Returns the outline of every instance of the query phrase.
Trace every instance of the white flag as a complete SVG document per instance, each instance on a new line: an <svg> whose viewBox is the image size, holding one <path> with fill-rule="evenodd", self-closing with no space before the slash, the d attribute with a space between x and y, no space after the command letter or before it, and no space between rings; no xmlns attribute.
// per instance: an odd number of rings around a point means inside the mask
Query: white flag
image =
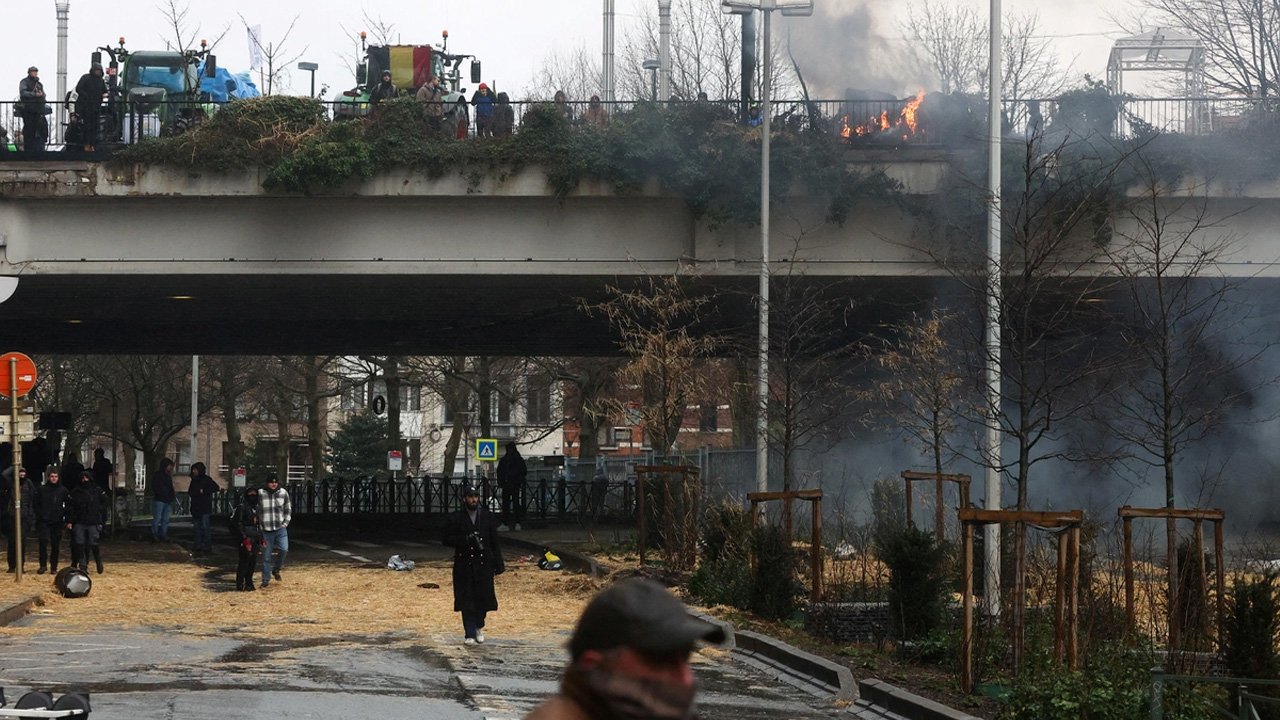
<svg viewBox="0 0 1280 720"><path fill-rule="evenodd" d="M248 29L248 33L249 55L250 61L249 65L251 70L259 70L262 66L261 25L256 25Z"/></svg>

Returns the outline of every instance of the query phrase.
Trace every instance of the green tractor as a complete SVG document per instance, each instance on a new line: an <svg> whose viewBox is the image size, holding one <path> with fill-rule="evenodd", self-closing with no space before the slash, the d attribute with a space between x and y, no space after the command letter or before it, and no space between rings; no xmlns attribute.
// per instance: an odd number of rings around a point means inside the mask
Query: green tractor
<svg viewBox="0 0 1280 720"><path fill-rule="evenodd" d="M103 139L116 142L135 142L143 136L180 134L205 119L215 108L208 95L200 89L202 76L215 77L217 72L216 58L202 39L200 50L176 51L128 51L122 36L117 47L103 46L93 53L93 61L100 64L104 51L111 59L106 71L108 95L103 113Z"/></svg>
<svg viewBox="0 0 1280 720"><path fill-rule="evenodd" d="M367 115L370 111L370 92L379 81L384 71L391 71L393 84L413 96L432 74L441 78L441 86L445 91L445 102L454 102L465 93L462 83L461 67L463 60L470 59L470 76L472 84L481 82L481 64L473 55L451 54L447 53L448 31L443 31L441 45L366 45L366 33L361 33L362 54L365 60L356 67L357 87L342 93L335 106L335 118L350 119Z"/></svg>

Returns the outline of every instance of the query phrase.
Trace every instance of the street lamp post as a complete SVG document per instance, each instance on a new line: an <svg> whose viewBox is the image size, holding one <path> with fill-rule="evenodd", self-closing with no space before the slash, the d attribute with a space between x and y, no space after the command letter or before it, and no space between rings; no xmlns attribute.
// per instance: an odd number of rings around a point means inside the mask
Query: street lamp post
<svg viewBox="0 0 1280 720"><path fill-rule="evenodd" d="M297 68L300 70L310 72L310 97L315 98L315 71L318 70L318 63L304 61L298 63Z"/></svg>
<svg viewBox="0 0 1280 720"><path fill-rule="evenodd" d="M60 143L63 138L63 123L66 119L65 114L65 102L67 89L68 53L67 47L70 0L57 0L56 5L58 40L57 38L57 70L56 83L57 95L56 100L52 105L55 109L55 125L53 137Z"/></svg>
<svg viewBox="0 0 1280 720"><path fill-rule="evenodd" d="M744 14L760 10L763 16L763 72L761 86L762 148L761 192L761 253L759 279L759 296L758 379L757 385L758 407L756 449L757 456L756 483L758 492L768 492L769 341L770 225L771 60L770 37L772 11L779 10L785 16L810 16L813 11L813 0L722 0L722 9L727 13Z"/></svg>
<svg viewBox="0 0 1280 720"><path fill-rule="evenodd" d="M645 59L642 64L642 68L651 72L651 97L652 101L656 102L658 98L657 72L661 67L661 61L656 59Z"/></svg>

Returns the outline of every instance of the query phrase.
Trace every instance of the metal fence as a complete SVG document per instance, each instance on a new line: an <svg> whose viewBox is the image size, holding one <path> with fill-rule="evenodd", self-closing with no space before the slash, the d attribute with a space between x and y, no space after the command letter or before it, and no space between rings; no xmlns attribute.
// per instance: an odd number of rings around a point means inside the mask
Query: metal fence
<svg viewBox="0 0 1280 720"><path fill-rule="evenodd" d="M776 100L771 106L773 128L779 131L814 131L846 137L854 145L936 144L985 133L985 105L978 97L929 95L897 99L875 100ZM1190 135L1203 135L1280 124L1280 110L1276 99L1198 98L1137 98L1120 102L1118 122L1109 130L1117 136L1130 136L1148 129ZM633 112L641 105L689 113L688 119L755 124L751 109L737 101L672 101L657 103L626 101L598 104L579 101L556 104L520 101L511 103L513 120L509 132L518 132L530 110L538 106L555 108L573 125L587 130L604 127L617 115ZM129 143L182 130L217 110L217 104L149 103L145 105L123 104L105 110L102 116L102 134ZM1057 99L1008 99L1004 104L1007 135L1026 134L1037 126L1051 128L1056 121ZM377 107L345 99L323 102L327 116L334 121L377 113ZM0 126L11 141L17 138L23 126L13 101L0 102ZM501 133L506 123L499 130L475 117L475 108L467 105L465 137ZM60 151L58 124L61 116L56 111L46 117L51 125L49 151ZM443 129L431 130L456 135L456 124Z"/></svg>

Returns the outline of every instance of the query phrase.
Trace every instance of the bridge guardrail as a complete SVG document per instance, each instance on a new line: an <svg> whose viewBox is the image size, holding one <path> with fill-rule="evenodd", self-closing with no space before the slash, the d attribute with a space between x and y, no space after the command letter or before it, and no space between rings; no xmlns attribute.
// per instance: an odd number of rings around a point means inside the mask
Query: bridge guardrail
<svg viewBox="0 0 1280 720"><path fill-rule="evenodd" d="M957 103L973 109L980 99L957 96L926 95L900 99L872 100L774 100L771 106L774 128L830 133L874 145L932 144L963 129L955 127ZM1280 124L1280 109L1275 98L1135 98L1118 100L1119 116L1111 132L1127 138L1147 128L1173 133L1201 135ZM206 115L217 111L218 104L182 102L118 103L114 109L103 106L103 133L129 143L176 132L201 122ZM1004 100L1006 136L1024 136L1036 126L1051 128L1056 120L1059 101L1054 98ZM609 118L632 111L645 102L625 101L598 104L599 116L590 102L570 101L558 106L573 125L587 130L609 123ZM658 104L664 108L685 109L702 106L708 108L708 121L748 122L750 110L739 101L666 101ZM15 100L0 102L0 128L6 131L10 142L0 144L0 154L6 153L23 128ZM376 113L376 107L366 105L353 114L351 99L321 101L330 120ZM512 131L517 133L530 109L551 104L539 101L512 101ZM467 137L493 133L487 123L478 123L473 107L468 106ZM51 126L49 151L77 150L57 143L60 133ZM57 107L47 119L52 126L61 121ZM170 123L161 118L178 118Z"/></svg>

